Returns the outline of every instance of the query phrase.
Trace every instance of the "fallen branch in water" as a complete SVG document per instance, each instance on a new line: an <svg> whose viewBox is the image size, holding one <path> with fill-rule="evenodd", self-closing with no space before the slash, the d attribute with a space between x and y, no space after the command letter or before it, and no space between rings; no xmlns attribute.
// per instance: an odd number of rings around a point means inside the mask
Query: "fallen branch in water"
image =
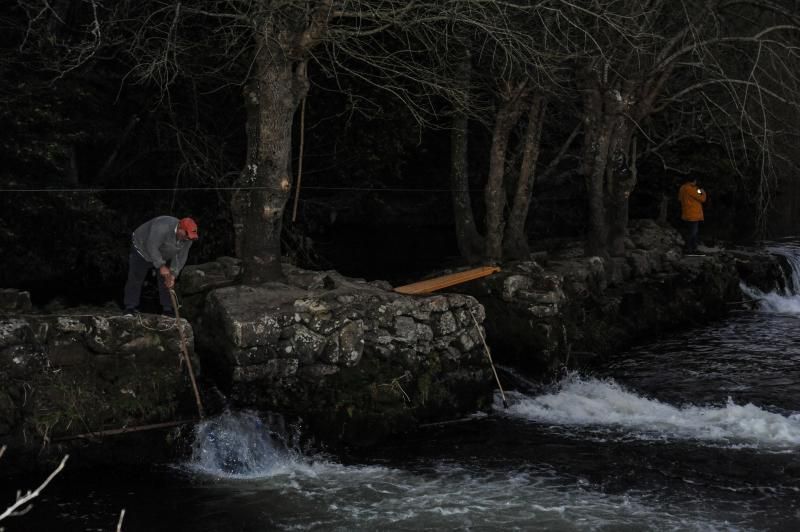
<svg viewBox="0 0 800 532"><path fill-rule="evenodd" d="M32 504L29 504L33 499L39 496L44 489L64 467L69 456L67 453L57 467L45 480L39 487L32 491L29 491L23 496L19 490L17 493L17 500L0 515L0 522L10 516L20 516L25 514L32 508ZM1 458L6 449L5 445L0 450L0 456ZM28 506L19 510L26 505Z"/></svg>
<svg viewBox="0 0 800 532"><path fill-rule="evenodd" d="M119 519L116 530L116 532L121 532L122 530L122 525L124 518L126 510L123 508L121 511Z"/></svg>

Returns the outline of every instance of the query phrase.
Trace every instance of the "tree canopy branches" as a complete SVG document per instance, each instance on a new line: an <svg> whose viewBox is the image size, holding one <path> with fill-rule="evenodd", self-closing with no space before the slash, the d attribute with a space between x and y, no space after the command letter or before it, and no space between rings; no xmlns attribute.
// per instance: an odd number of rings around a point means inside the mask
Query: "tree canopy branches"
<svg viewBox="0 0 800 532"><path fill-rule="evenodd" d="M499 259L506 201L514 205L516 224L523 223L529 204L518 195L531 195L538 170L548 172L568 160L580 160L576 169L587 181L590 254L622 253L628 198L641 178L634 167L650 157L662 159L664 168L681 167L681 161L666 161L663 151L680 139L702 138L726 147L733 168L742 175L755 172L761 214L766 211L783 141L800 106L798 71L800 52L800 20L786 0L595 0L589 3L564 0L200 0L125 0L109 3L98 0L16 0L27 21L19 47L55 52L41 55L41 66L64 77L100 61L120 61L128 67L123 81L145 84L161 92L164 105L171 106L173 89L209 94L234 88L243 94L248 153L239 176L242 184L267 183L274 189L291 189L292 129L297 108L315 86L351 91L351 102L370 99L373 109L381 109L381 93L397 100L422 128L460 128L468 137L470 124L480 124L492 137L486 179L494 199L486 202L487 236L492 235L492 258ZM270 223L277 232L286 197L249 198L240 209L252 209L248 224ZM203 133L188 135L175 128L176 136L194 160L218 157L199 140ZM495 188L524 176L504 192ZM581 129L582 146L571 143Z"/></svg>

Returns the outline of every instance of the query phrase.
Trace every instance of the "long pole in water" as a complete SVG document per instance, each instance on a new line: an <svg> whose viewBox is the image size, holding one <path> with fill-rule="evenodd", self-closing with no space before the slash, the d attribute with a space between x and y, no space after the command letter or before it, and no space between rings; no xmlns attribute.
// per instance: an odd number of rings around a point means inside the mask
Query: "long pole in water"
<svg viewBox="0 0 800 532"><path fill-rule="evenodd" d="M169 292L175 314L176 326L179 332L181 348L181 352L187 365L187 368L193 389L197 405L199 416L201 419L205 417L204 411L195 378L191 361L186 344L186 340L184 332L180 322L179 307L178 309L177 297L174 289L169 289Z"/></svg>
<svg viewBox="0 0 800 532"><path fill-rule="evenodd" d="M146 425L105 430L95 432L91 432L55 438L53 441L65 441L77 439L87 439L138 432L168 428L176 426L183 425L195 422L196 420L191 419L189 420L184 420L165 422Z"/></svg>
<svg viewBox="0 0 800 532"><path fill-rule="evenodd" d="M478 333L482 341L486 354L488 358L501 395L503 404L506 409L508 408L508 404L501 384L493 362L489 347L486 342L485 338L477 321L471 311L468 311L471 317Z"/></svg>

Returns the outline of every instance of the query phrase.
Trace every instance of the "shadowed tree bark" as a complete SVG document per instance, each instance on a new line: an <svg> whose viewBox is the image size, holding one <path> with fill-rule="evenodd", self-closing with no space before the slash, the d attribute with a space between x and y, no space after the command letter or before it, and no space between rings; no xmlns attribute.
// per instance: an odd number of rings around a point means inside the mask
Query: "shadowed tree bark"
<svg viewBox="0 0 800 532"><path fill-rule="evenodd" d="M461 256L470 263L477 263L483 256L484 241L477 229L471 200L468 159L469 116L465 108L453 110L451 132L451 184L457 245ZM458 59L457 82L464 86L467 107L469 105L468 94L471 77L471 56L468 47L461 47L462 56Z"/></svg>
<svg viewBox="0 0 800 532"><path fill-rule="evenodd" d="M522 158L513 195L512 205L504 238L504 256L508 259L527 259L530 252L525 227L530 206L530 202L533 189L536 165L538 160L546 106L544 96L538 92L530 96L527 121L524 137L522 141Z"/></svg>

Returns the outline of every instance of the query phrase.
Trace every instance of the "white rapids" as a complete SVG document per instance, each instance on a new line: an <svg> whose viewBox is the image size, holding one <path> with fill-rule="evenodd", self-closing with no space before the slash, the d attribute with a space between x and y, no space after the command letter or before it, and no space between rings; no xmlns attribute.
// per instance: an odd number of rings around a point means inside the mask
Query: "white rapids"
<svg viewBox="0 0 800 532"><path fill-rule="evenodd" d="M597 429L624 429L626 435L642 439L688 439L732 445L778 448L800 447L800 414L784 415L773 413L752 404L736 404L729 399L724 405L691 405L675 406L633 393L612 380L602 380L571 375L559 383L554 391L534 397L517 394L508 395L511 403L507 411L495 401L495 410L499 413L537 422Z"/></svg>

